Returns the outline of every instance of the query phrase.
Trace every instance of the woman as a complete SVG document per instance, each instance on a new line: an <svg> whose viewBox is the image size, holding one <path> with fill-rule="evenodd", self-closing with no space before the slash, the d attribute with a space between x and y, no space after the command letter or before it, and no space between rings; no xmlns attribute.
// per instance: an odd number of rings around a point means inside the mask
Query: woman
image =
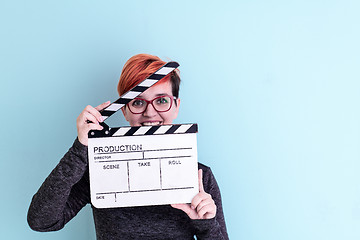
<svg viewBox="0 0 360 240"><path fill-rule="evenodd" d="M228 239L222 208L220 192L215 179L209 167L199 163L199 193L195 196L190 204L178 204L154 206L97 209L92 207L96 230L97 239L194 239L194 235L199 239ZM111 102L106 102L96 107L87 106L77 118L77 129L78 135L73 145L60 161L54 170L49 175L33 198L28 213L28 224L34 231L53 231L61 229L69 221L90 201L89 178L87 153L88 135L89 130L101 130L102 117L99 111L107 107ZM143 126L169 124L177 117L180 105L179 92L180 79L177 71L173 71L160 81L148 89L121 109L125 118L132 126ZM162 60L155 56L144 54L138 54L129 59L123 68L118 87L118 91L121 96L165 64Z"/></svg>

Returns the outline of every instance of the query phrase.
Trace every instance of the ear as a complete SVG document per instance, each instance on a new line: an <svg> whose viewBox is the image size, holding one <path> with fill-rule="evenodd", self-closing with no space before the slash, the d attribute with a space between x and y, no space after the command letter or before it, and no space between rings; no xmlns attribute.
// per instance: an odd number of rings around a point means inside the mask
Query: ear
<svg viewBox="0 0 360 240"><path fill-rule="evenodd" d="M179 98L175 99L176 102L175 107L176 107L175 111L175 115L174 119L177 118L178 112L179 112L180 104L180 99Z"/></svg>
<svg viewBox="0 0 360 240"><path fill-rule="evenodd" d="M175 100L177 104L178 109L180 105L180 98L178 98Z"/></svg>

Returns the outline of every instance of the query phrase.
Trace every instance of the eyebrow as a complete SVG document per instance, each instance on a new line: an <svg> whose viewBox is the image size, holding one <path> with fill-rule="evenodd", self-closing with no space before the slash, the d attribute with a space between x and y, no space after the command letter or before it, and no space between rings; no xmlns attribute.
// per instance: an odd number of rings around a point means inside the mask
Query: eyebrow
<svg viewBox="0 0 360 240"><path fill-rule="evenodd" d="M172 96L167 93L158 93L160 94L156 94L155 97L164 96L164 95L168 96ZM141 94L136 97L138 98L145 98L141 95L143 94Z"/></svg>

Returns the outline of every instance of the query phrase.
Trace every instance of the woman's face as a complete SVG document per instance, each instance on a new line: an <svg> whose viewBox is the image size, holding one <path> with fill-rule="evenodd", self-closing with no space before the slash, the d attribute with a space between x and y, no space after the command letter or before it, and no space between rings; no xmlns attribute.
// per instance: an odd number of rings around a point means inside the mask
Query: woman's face
<svg viewBox="0 0 360 240"><path fill-rule="evenodd" d="M146 109L144 113L139 114L135 114L130 111L128 106L122 108L122 111L126 120L129 122L130 126L147 126L168 124L172 124L172 121L177 117L180 103L180 99L175 99L169 111L165 112L157 112L154 108L152 104L148 104ZM156 84L148 89L144 92L140 94L137 98L141 98L150 101L157 97L164 95L172 96L172 88L171 84L168 80L167 82Z"/></svg>

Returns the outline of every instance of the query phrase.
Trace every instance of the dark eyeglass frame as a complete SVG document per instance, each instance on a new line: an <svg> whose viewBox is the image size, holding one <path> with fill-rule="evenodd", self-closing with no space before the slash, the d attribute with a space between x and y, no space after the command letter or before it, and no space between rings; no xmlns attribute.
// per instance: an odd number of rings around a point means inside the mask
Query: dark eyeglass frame
<svg viewBox="0 0 360 240"><path fill-rule="evenodd" d="M176 98L175 96L165 95L161 95L149 101L145 99L141 98L135 98L130 102L127 104L127 108L128 106L130 112L134 114L142 114L146 111L149 104L151 104L156 111L159 112L166 112L170 110L172 106L174 100L175 102ZM163 111L158 111L154 105L153 102L158 99L164 97L169 97L170 99L170 105L168 109ZM139 112L133 112L129 104L135 100L141 100L145 102L147 104L144 110L145 111Z"/></svg>

